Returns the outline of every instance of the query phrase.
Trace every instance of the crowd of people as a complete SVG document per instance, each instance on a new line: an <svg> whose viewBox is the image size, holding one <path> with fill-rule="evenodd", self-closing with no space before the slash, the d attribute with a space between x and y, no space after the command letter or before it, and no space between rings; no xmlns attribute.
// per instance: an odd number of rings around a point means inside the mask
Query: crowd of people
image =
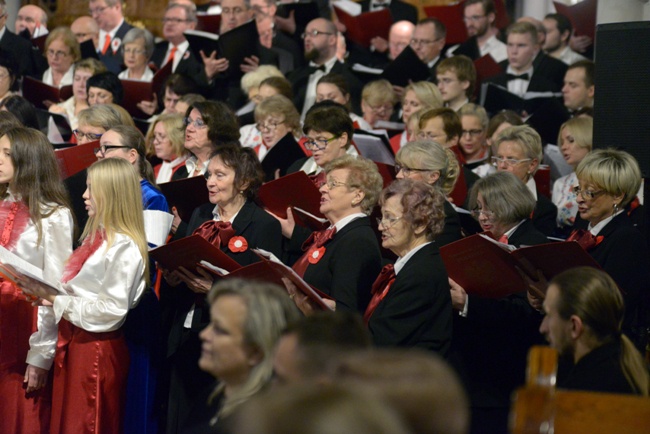
<svg viewBox="0 0 650 434"><path fill-rule="evenodd" d="M525 383L528 350L546 342L559 353L558 388L649 396L650 378L644 357L650 328L650 242L644 234L642 172L635 157L612 143L605 149L593 148L594 61L589 60L591 41L573 35L570 19L558 14L523 18L499 30L493 0L465 0L463 22L469 38L458 45L446 44L446 26L434 16L418 21L417 9L401 0L360 2L363 12L389 9L394 21L386 39L374 37L367 48L353 41L326 1L315 1L317 15L304 22L288 5L268 0L170 1L164 13L161 39L126 20L119 0L88 0L88 15L48 32L47 12L31 4L20 9L14 34L5 27L6 5L0 0L0 290L0 432L27 433L406 433L506 433L513 392ZM574 267L554 276L521 272L524 285L502 298L487 297L450 278L442 249L477 233L510 248L575 241L599 267ZM149 254L157 246L199 236L243 270L261 261L260 250L291 269L284 279L230 277L214 266L165 268ZM193 51L185 33L197 29L200 14L220 14L219 35L251 25L260 41L238 66L216 52ZM290 206L284 214L272 213L259 198L264 184L300 173L320 196L318 225ZM430 76L401 86L380 75L359 72L362 65L383 70L401 61L405 49L426 66ZM58 160L59 148L91 144L97 162L64 178ZM181 212L163 187L193 179L208 192L190 213ZM153 82L159 70L171 70L157 94L126 107L123 80ZM488 99L491 87L510 94L545 93L546 102L521 112ZM66 101L26 100L25 76L70 92ZM394 164L376 160L359 143L370 136ZM485 78L474 61L488 56L502 71ZM565 121L541 126L529 120L549 110ZM61 143L62 129L52 116L63 115L73 133ZM486 290L496 283L486 276L478 276ZM44 38L43 53L29 41ZM163 214L168 226L150 223ZM474 273L474 263L465 263L463 272Z"/></svg>

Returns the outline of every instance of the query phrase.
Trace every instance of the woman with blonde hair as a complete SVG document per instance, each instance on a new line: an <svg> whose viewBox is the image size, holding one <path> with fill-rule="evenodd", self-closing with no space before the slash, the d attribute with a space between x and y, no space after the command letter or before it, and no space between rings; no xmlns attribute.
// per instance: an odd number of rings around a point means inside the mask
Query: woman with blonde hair
<svg viewBox="0 0 650 434"><path fill-rule="evenodd" d="M30 278L22 277L19 282L24 291L52 305L59 330L53 382L53 396L57 397L52 406L51 433L118 432L122 431L129 355L122 329L127 314L138 302L148 284L148 255L144 227L142 196L136 170L129 162L114 157L95 162L88 170L87 188L84 198L89 218L82 235L82 246L76 249L67 262L57 287L48 286Z"/></svg>
<svg viewBox="0 0 650 434"><path fill-rule="evenodd" d="M53 149L44 134L35 130L22 127L10 126L0 131L0 220L3 227L0 246L41 270L45 279L54 283L60 278L66 260L72 251L74 225L67 194L63 187ZM18 287L6 280L0 278L0 316L2 320L0 330L0 393L4 401L0 408L0 432L49 432L51 397L51 387L48 383L49 371L53 362L57 339L57 329L54 312L51 306L41 306L37 308L28 303Z"/></svg>
<svg viewBox="0 0 650 434"><path fill-rule="evenodd" d="M151 144L156 157L162 161L153 167L154 176L157 184L163 183L171 181L173 174L179 169L184 166L189 153L184 146L185 138L183 132L184 128L183 115L176 113L162 114L153 121L150 128L152 138Z"/></svg>
<svg viewBox="0 0 650 434"><path fill-rule="evenodd" d="M407 144L399 150L396 156L396 178L400 179L407 178L424 182L432 186L447 198L453 190L460 171L460 166L452 150L443 148L439 143L431 141L419 140ZM444 228L436 237L437 246L445 245L462 238L460 221L457 212L449 201L445 200L443 204L444 212Z"/></svg>
<svg viewBox="0 0 650 434"><path fill-rule="evenodd" d="M565 160L569 165L573 167L574 172L557 179L553 185L552 198L553 203L558 207L557 222L558 227L563 231L565 235L568 234L568 229L572 229L578 211L578 207L575 194L572 189L577 183L577 177L575 173L575 169L588 153L592 151L593 137L593 118L589 117L574 117L562 125L558 134L558 144Z"/></svg>
<svg viewBox="0 0 650 434"><path fill-rule="evenodd" d="M424 81L420 81L408 85L405 89L402 101L402 120L407 126L411 114L422 109L433 109L443 107L444 103L439 90L435 84ZM414 138L409 136L406 130L405 132L394 136L390 139L391 147L396 154L399 148Z"/></svg>

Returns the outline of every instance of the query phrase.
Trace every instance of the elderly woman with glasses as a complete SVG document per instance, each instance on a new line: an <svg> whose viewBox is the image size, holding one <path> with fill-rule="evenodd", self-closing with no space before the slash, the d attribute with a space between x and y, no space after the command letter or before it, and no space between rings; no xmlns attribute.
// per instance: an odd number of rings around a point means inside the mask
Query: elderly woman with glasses
<svg viewBox="0 0 650 434"><path fill-rule="evenodd" d="M286 174L289 167L296 161L306 156L293 136L300 130L300 116L292 101L281 95L275 95L260 102L255 109L255 116L256 126L262 136L262 143L255 148L265 174L265 181L270 181Z"/></svg>
<svg viewBox="0 0 650 434"><path fill-rule="evenodd" d="M527 186L535 198L536 204L532 219L535 226L539 231L547 235L552 235L556 227L557 208L550 199L538 192L534 177L535 173L538 169L543 157L542 142L538 133L531 126L524 125L507 128L499 134L494 143L495 155L491 159L498 172L506 171L511 172Z"/></svg>
<svg viewBox="0 0 650 434"><path fill-rule="evenodd" d="M361 107L363 115L363 119L373 128L375 128L375 124L380 121L390 121L392 115L394 111L394 107L398 99L390 82L382 79L370 82L364 86L362 93Z"/></svg>
<svg viewBox="0 0 650 434"><path fill-rule="evenodd" d="M369 215L376 203L383 183L375 163L367 159L344 156L331 161L324 168L325 180L320 188L321 198L320 212L327 218L330 225L326 230L314 232L306 238L304 228L295 226L287 233L287 226L283 224L283 234L291 239L286 249L293 253L303 251L302 255L293 265L293 269L308 283L335 300L336 308L364 313L370 299L373 280L379 273L381 266L381 256L376 236L371 226ZM302 311L306 311L304 304L308 302L305 296L295 293L295 289L287 288Z"/></svg>
<svg viewBox="0 0 650 434"><path fill-rule="evenodd" d="M527 353L531 345L542 342L538 330L542 317L528 304L526 287L522 287L520 292L500 299L485 298L467 293L457 283L450 279L452 305L460 314L454 323L454 346L458 353L462 371L466 373L468 390L472 405L473 422L480 426L490 427L490 432L506 432L511 393L524 382ZM546 236L537 230L529 218L535 206L535 201L529 189L514 174L505 171L486 176L476 181L470 193L470 204L472 212L484 231L489 231L496 240L515 246L542 244L548 242Z"/></svg>
<svg viewBox="0 0 650 434"><path fill-rule="evenodd" d="M435 84L424 81L420 81L408 85L405 89L402 101L402 119L405 125L408 125L410 116L414 113L422 109L433 109L443 107L443 101L439 90ZM408 132L404 131L403 133L393 136L390 140L391 147L396 154L399 148L415 137L408 137Z"/></svg>
<svg viewBox="0 0 650 434"><path fill-rule="evenodd" d="M470 169L480 176L484 176L494 171L494 167L490 164L490 155L489 148L487 144L487 138L488 116L486 110L481 106L471 103L467 103L461 107L458 113L460 117L462 126L462 130L459 142L459 150L464 158L464 166Z"/></svg>
<svg viewBox="0 0 650 434"><path fill-rule="evenodd" d="M460 167L453 151L444 148L436 142L422 140L408 143L400 149L396 156L396 178L401 179L406 178L424 182L433 186L436 191L442 194L445 198L451 194L460 172ZM443 203L444 221L444 226L441 232L436 234L436 242L439 247L461 239L461 227L458 214L451 203L445 199Z"/></svg>
<svg viewBox="0 0 650 434"><path fill-rule="evenodd" d="M382 192L380 199L381 209L381 219L377 219L383 247L392 251L398 258L394 265L386 265L372 287L372 298L364 316L376 346L420 347L446 356L450 348L452 335L452 308L447 275L440 255L436 238L442 231L445 217L443 209L444 197L441 191L426 183L409 179L401 179L394 182Z"/></svg>
<svg viewBox="0 0 650 434"><path fill-rule="evenodd" d="M49 67L43 74L42 81L50 86L61 87L73 84L73 78L74 70L73 66L75 62L81 59L81 52L79 44L71 30L67 27L59 27L50 32L46 40L45 47L45 52Z"/></svg>
<svg viewBox="0 0 650 434"><path fill-rule="evenodd" d="M128 31L125 35L122 42L122 49L124 57L124 63L126 67L117 77L123 79L151 82L155 73L148 67L148 62L153 53L154 47L154 40L153 36L148 30L135 27Z"/></svg>
<svg viewBox="0 0 650 434"><path fill-rule="evenodd" d="M598 149L586 155L576 169L578 184L574 189L580 218L588 223L587 230L575 230L567 240L577 240L605 271L616 281L622 292L625 304L625 313L622 330L640 347L644 330L648 323L647 312L650 295L650 255L644 236L631 222L628 214L641 184L641 172L637 160L626 152L610 149Z"/></svg>

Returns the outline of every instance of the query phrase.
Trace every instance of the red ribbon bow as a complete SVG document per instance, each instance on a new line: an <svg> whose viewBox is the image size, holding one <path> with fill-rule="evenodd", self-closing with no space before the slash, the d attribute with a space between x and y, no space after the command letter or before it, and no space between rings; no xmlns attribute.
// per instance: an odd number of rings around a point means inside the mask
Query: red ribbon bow
<svg viewBox="0 0 650 434"><path fill-rule="evenodd" d="M198 235L205 239L213 245L217 247L227 246L231 238L235 235L235 231L230 222L226 222L211 220L204 223L192 233Z"/></svg>
<svg viewBox="0 0 650 434"><path fill-rule="evenodd" d="M373 284L371 292L372 296L364 315L364 321L367 325L370 318L380 302L385 298L396 278L396 273L392 264L389 264L383 267L379 275Z"/></svg>
<svg viewBox="0 0 650 434"><path fill-rule="evenodd" d="M595 236L590 232L582 229L579 229L572 232L570 236L567 239L567 241L576 241L586 252L592 249L602 242L605 237L601 235Z"/></svg>
<svg viewBox="0 0 650 434"><path fill-rule="evenodd" d="M323 246L325 243L333 238L336 232L336 227L332 227L322 231L315 231L310 236L302 245L302 250L306 251L293 266L294 271L299 275L303 277L308 265L318 263L323 256L326 250ZM314 255L315 251L319 253L315 257Z"/></svg>

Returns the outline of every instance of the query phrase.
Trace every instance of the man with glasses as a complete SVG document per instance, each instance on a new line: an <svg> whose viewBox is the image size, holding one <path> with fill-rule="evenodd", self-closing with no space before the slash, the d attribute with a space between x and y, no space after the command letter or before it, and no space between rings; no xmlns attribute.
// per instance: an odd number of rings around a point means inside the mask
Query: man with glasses
<svg viewBox="0 0 650 434"><path fill-rule="evenodd" d="M412 38L410 42L411 47L415 52L423 63L427 65L430 71L430 76L429 81L436 82L436 76L435 71L436 67L442 60L441 52L445 45L446 31L446 27L442 22L435 18L426 18L418 23L415 27Z"/></svg>
<svg viewBox="0 0 650 434"><path fill-rule="evenodd" d="M189 49L189 45L183 33L188 30L195 30L197 22L196 13L194 9L184 4L172 3L166 9L163 20L163 29L162 29L164 40L156 44L151 60L158 68L164 67L168 62L172 61L172 73L181 74L190 77L197 77L203 69L200 63Z"/></svg>
<svg viewBox="0 0 650 434"><path fill-rule="evenodd" d="M99 43L97 49L99 59L106 65L107 69L117 75L122 71L123 57L120 49L123 37L133 27L124 20L121 0L89 0L89 13L97 23L100 29L99 34Z"/></svg>
<svg viewBox="0 0 650 434"><path fill-rule="evenodd" d="M361 83L343 63L339 62L336 56L337 40L337 30L335 24L323 18L318 18L309 22L302 36L304 41L305 60L309 61L309 65L299 68L288 74L287 78L292 84L295 105L301 112L301 118L305 117L306 113L316 100L316 87L319 79L328 73L337 73L345 77L349 85L352 101L352 112L359 112L360 104Z"/></svg>
<svg viewBox="0 0 650 434"><path fill-rule="evenodd" d="M260 34L260 39L262 39L262 34L261 27L267 28L270 27L271 35L271 44L269 48L277 53L281 61L286 52L292 61L292 67L285 72L292 70L298 66L302 66L302 54L299 45L291 38L282 32L276 29L275 20L277 10L277 6L275 0L250 0L250 5L254 12L254 16L258 26L258 31Z"/></svg>
<svg viewBox="0 0 650 434"><path fill-rule="evenodd" d="M23 76L28 75L36 78L40 80L44 71L47 67L47 62L42 62L44 59L39 50L32 45L29 41L11 32L6 28L7 16L7 9L5 0L0 0L0 50L11 55L18 66L17 75ZM41 65L36 61L41 59Z"/></svg>
<svg viewBox="0 0 650 434"><path fill-rule="evenodd" d="M475 60L489 53L497 63L507 59L506 45L502 41L498 39L500 31L495 24L496 16L496 12L493 0L467 0L464 4L464 16L463 20L469 37L468 40L458 46L450 48L447 53L448 56L462 54L467 56Z"/></svg>

